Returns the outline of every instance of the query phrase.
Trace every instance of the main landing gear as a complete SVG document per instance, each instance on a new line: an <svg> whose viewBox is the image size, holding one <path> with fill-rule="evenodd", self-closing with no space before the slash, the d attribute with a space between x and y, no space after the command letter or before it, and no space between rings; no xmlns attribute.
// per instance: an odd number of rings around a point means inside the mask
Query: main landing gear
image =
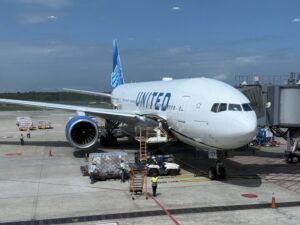
<svg viewBox="0 0 300 225"><path fill-rule="evenodd" d="M105 136L103 135L100 136L100 141L101 145L105 147L110 146L116 146L117 144L117 138L111 134L109 134Z"/></svg>
<svg viewBox="0 0 300 225"><path fill-rule="evenodd" d="M226 179L226 170L224 166L223 165L224 152L220 150L216 150L214 151L209 151L209 158L212 159L212 158L216 160L216 162L215 167L211 167L208 172L208 176L210 180L219 180Z"/></svg>
<svg viewBox="0 0 300 225"><path fill-rule="evenodd" d="M113 134L113 130L117 128L120 124L120 123L115 121L109 120L105 120L105 123L103 127L101 127L101 131L100 140L101 145L105 147L110 146L116 146L117 144L117 139Z"/></svg>

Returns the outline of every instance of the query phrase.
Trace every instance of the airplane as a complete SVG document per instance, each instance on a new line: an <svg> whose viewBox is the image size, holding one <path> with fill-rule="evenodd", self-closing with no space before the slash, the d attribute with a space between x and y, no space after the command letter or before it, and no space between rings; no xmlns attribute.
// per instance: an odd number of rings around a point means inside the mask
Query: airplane
<svg viewBox="0 0 300 225"><path fill-rule="evenodd" d="M0 99L2 103L42 107L59 109L77 112L77 114L67 122L65 130L67 141L75 148L86 149L95 145L99 138L102 144L107 144L111 139L116 140L112 134L112 129L118 127L121 123L133 128L142 127L153 128L162 127L171 138L178 140L188 145L215 153L216 165L209 169L209 179L225 178L226 172L223 163L224 151L236 149L249 143L256 134L257 124L257 117L250 105L248 98L237 89L224 82L209 78L202 77L198 78L175 79L169 78L158 81L131 83L125 83L123 75L120 57L116 38L113 42L113 70L111 76L111 85L113 89L111 93L94 92L70 89L66 90L86 94L97 95L110 98L113 108L109 109L50 103L8 99ZM95 115L105 120L106 124L106 131L100 134L97 123L90 115ZM162 140L167 143L169 138Z"/></svg>

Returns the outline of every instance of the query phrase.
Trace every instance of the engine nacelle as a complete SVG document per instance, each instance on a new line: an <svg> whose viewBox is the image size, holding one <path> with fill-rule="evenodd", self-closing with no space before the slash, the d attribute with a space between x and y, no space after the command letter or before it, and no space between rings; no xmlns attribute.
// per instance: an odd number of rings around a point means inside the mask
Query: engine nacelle
<svg viewBox="0 0 300 225"><path fill-rule="evenodd" d="M70 119L66 125L65 131L67 140L72 146L82 149L84 149L88 148L92 146L97 142L99 133L98 129L98 125L96 121L95 121L90 117L81 115L77 115Z"/></svg>

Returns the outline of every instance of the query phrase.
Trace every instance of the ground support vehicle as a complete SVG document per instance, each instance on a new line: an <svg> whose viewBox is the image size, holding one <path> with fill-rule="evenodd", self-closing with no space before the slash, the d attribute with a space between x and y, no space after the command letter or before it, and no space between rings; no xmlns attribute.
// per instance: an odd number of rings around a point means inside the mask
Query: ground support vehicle
<svg viewBox="0 0 300 225"><path fill-rule="evenodd" d="M152 176L155 174L159 175L160 176L170 175L171 176L175 176L180 174L180 166L174 162L174 156L172 155L154 155L150 157L148 157L146 167L148 176Z"/></svg>
<svg viewBox="0 0 300 225"><path fill-rule="evenodd" d="M292 149L288 148L287 149L285 152L284 156L286 161L289 163L291 163L295 164L300 162L300 148L299 144L300 146L299 140L295 140L293 145Z"/></svg>

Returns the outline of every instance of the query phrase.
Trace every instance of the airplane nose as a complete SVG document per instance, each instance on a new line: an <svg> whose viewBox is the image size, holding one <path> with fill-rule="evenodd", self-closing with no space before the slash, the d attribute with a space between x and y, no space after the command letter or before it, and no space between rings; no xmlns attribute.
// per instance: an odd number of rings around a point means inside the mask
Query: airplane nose
<svg viewBox="0 0 300 225"><path fill-rule="evenodd" d="M223 121L223 125L218 127L218 132L219 130L218 136L215 141L215 145L219 145L220 148L227 149L235 149L244 146L252 141L256 134L257 126L257 120L255 112L251 112L245 112L244 114L236 115L228 117L228 119Z"/></svg>
<svg viewBox="0 0 300 225"><path fill-rule="evenodd" d="M249 143L254 137L256 133L257 127L257 119L255 114L253 111L253 114L249 115L244 115L244 117L238 119L240 120L239 123L240 124L238 130L239 128L239 140L242 144L242 142L245 144Z"/></svg>
<svg viewBox="0 0 300 225"><path fill-rule="evenodd" d="M246 116L245 120L241 121L241 133L247 134L251 134L255 133L257 126L257 121L256 117L249 118L247 117Z"/></svg>

